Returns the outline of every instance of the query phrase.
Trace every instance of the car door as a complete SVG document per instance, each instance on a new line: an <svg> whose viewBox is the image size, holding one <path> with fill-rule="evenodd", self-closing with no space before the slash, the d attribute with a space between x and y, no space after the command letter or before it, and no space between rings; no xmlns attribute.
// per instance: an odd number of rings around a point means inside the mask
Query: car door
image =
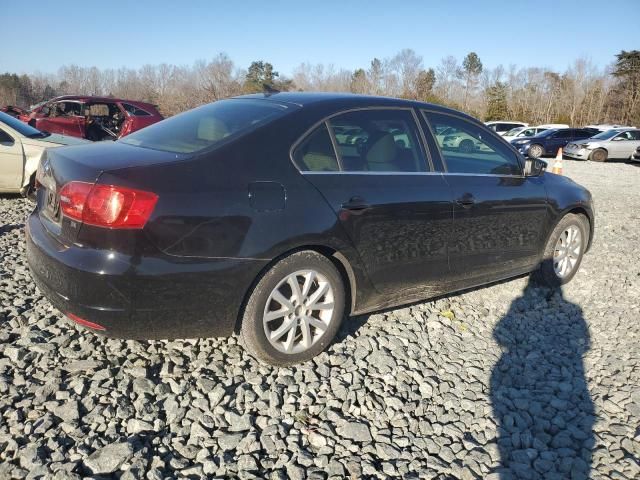
<svg viewBox="0 0 640 480"><path fill-rule="evenodd" d="M446 171L445 178L452 190L454 199L454 214L453 231L449 240L449 255L451 271L455 279L469 286L480 283L479 279L485 280L525 271L537 262L545 240L543 236L548 220L548 208L545 188L540 178L527 177L523 176L523 161L516 152L481 125L458 115L426 110L422 112L432 131L448 126L476 138L476 144L482 146L469 153L460 149L450 149L441 143L436 147Z"/></svg>
<svg viewBox="0 0 640 480"><path fill-rule="evenodd" d="M449 277L447 245L453 218L453 210L451 192L441 173L433 171L425 153L414 110L405 108L367 108L340 113L329 118L304 138L295 149L294 159L306 178L319 190L335 212L340 223L355 246L371 281L379 292L394 293L410 296L414 290L426 293L439 291L436 285Z"/></svg>
<svg viewBox="0 0 640 480"><path fill-rule="evenodd" d="M559 149L565 147L569 143L575 139L575 129L561 129L547 137L547 141L545 147L546 154L552 155L556 155Z"/></svg>
<svg viewBox="0 0 640 480"><path fill-rule="evenodd" d="M619 159L628 158L632 155L636 148L640 143L635 140L635 132L631 131L626 131L618 134L611 139L607 144L608 154L608 158L615 158Z"/></svg>
<svg viewBox="0 0 640 480"><path fill-rule="evenodd" d="M19 138L1 128L0 129L0 191L14 191L19 189L22 182L24 159L22 145Z"/></svg>

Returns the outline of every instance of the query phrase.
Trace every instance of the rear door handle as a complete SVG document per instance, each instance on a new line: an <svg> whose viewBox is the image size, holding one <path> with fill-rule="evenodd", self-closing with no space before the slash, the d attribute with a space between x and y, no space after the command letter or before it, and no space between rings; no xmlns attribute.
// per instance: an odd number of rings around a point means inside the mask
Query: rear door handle
<svg viewBox="0 0 640 480"><path fill-rule="evenodd" d="M346 210L357 211L364 210L370 208L370 205L366 203L362 197L358 196L353 196L349 201L342 204L341 207Z"/></svg>
<svg viewBox="0 0 640 480"><path fill-rule="evenodd" d="M468 194L467 194L456 200L456 203L464 208L469 208L475 204L475 200L473 196Z"/></svg>

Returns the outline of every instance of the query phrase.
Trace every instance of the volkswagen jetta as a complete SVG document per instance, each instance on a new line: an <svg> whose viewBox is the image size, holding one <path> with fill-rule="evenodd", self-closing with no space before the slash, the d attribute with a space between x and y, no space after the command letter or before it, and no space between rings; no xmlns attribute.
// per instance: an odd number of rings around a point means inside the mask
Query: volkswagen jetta
<svg viewBox="0 0 640 480"><path fill-rule="evenodd" d="M345 316L365 313L535 271L539 280L555 287L572 279L592 239L594 216L590 193L568 178L544 172L544 162L524 158L494 132L467 115L439 106L397 99L335 94L278 93L239 97L206 105L163 121L114 142L49 150L38 170L37 206L27 221L27 254L34 281L58 309L75 322L108 335L129 338L163 338L217 336L239 333L248 350L263 360L280 366L306 360L321 352L333 339ZM449 128L470 137L481 147L468 151L444 148L436 133Z"/></svg>

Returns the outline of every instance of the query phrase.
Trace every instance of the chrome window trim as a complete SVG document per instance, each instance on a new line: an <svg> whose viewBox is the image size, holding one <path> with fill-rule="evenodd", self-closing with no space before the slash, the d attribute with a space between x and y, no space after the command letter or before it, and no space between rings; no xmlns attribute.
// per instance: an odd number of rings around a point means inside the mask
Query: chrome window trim
<svg viewBox="0 0 640 480"><path fill-rule="evenodd" d="M468 176L504 178L526 178L525 175L492 174L464 173L452 173L435 171L429 172L403 172L363 171L300 171L301 174L306 175L383 175L406 176L440 175L445 176Z"/></svg>
<svg viewBox="0 0 640 480"><path fill-rule="evenodd" d="M308 129L294 142L290 148L289 153L290 160L295 168L302 174L357 174L366 173L369 171L360 171L350 172L342 170L342 161L333 130L328 123L330 119L343 114L361 111L374 110L402 110L411 112L414 120L415 127L418 133L418 144L422 139L422 145L419 145L423 158L425 168L431 168L431 172L403 172L399 171L385 172L373 172L373 174L396 174L419 173L442 173L440 172L433 172L434 168L429 149L424 138L421 126L416 115L414 107L390 106L369 106L367 107L357 107L339 111L325 117L315 123ZM324 122L329 132L340 171L320 172L315 172L307 170L302 170L296 163L293 155L295 150L306 138L311 133L322 124Z"/></svg>
<svg viewBox="0 0 640 480"><path fill-rule="evenodd" d="M424 120L427 125L434 140L440 156L444 168L447 173L456 173L454 172L448 172L448 168L446 160L438 143L430 122L425 113L425 112L429 112L437 114L445 115L473 124L468 118L448 112L443 112L431 109L432 108L420 108ZM486 126L488 125L479 123L483 127L487 130L496 138L503 141L514 153L516 161L520 168L520 175L508 175L486 174L469 174L462 172L457 174L464 175L474 175L506 177L520 178L524 177L525 165L522 164L521 159L521 155L510 142L504 141L499 134Z"/></svg>

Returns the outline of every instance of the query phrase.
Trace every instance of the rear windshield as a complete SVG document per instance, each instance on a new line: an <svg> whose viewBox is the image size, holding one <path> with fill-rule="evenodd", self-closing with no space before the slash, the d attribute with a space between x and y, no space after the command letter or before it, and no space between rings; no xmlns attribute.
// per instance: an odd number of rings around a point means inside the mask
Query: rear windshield
<svg viewBox="0 0 640 480"><path fill-rule="evenodd" d="M195 153L232 139L282 116L293 107L281 105L270 101L247 99L229 99L215 102L183 113L157 123L129 135L118 141L131 145L158 150L176 153Z"/></svg>

